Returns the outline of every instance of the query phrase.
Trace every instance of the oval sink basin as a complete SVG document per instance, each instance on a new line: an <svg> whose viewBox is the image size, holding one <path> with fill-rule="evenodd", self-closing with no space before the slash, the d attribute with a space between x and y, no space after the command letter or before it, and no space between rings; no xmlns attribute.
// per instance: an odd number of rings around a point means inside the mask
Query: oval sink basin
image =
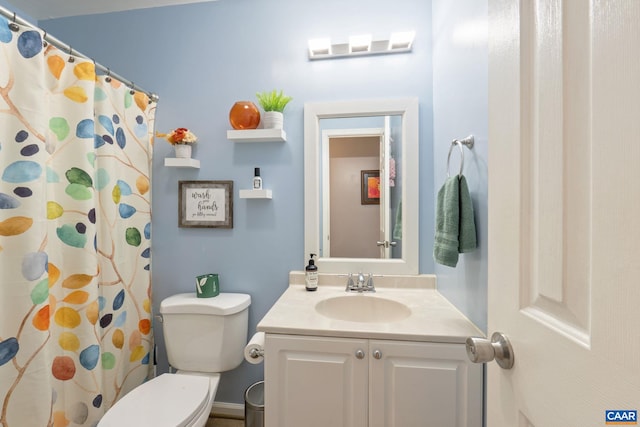
<svg viewBox="0 0 640 427"><path fill-rule="evenodd" d="M404 304L391 300L375 296L358 294L352 294L329 298L321 301L316 304L315 309L318 313L326 317L337 320L376 323L382 323L393 322L405 319L411 315L411 310Z"/></svg>

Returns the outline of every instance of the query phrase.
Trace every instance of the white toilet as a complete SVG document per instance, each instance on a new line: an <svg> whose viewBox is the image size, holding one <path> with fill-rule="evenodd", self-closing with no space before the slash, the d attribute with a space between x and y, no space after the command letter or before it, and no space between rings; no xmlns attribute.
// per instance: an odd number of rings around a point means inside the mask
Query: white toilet
<svg viewBox="0 0 640 427"><path fill-rule="evenodd" d="M163 323L163 331L169 364L178 371L174 374L163 374L137 387L110 408L99 422L97 427L120 427L125 426L148 427L200 427L206 425L217 389L221 372L234 369L240 365L244 358L243 350L247 342L248 326L248 308L251 302L250 294L222 293L212 298L197 298L195 293L185 293L172 296L162 301L160 307Z"/></svg>

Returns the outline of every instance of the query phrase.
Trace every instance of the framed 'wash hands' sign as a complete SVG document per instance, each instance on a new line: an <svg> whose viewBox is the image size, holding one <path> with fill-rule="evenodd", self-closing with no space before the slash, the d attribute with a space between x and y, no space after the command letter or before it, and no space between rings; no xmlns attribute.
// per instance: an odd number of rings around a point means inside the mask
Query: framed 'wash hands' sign
<svg viewBox="0 0 640 427"><path fill-rule="evenodd" d="M233 228L233 181L179 181L179 219L178 223L179 227L202 228Z"/></svg>

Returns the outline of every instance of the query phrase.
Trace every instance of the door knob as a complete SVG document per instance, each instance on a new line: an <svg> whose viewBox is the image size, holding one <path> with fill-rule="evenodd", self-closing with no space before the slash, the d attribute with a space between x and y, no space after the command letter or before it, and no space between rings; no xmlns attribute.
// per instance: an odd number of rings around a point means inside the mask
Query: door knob
<svg viewBox="0 0 640 427"><path fill-rule="evenodd" d="M466 348L467 354L470 360L475 363L484 363L489 362L495 359L499 366L504 369L512 369L514 362L514 358L513 349L508 338L504 333L496 332L492 334L491 340L479 337L468 337L466 340Z"/></svg>
<svg viewBox="0 0 640 427"><path fill-rule="evenodd" d="M390 242L387 240L383 241L376 241L376 245L379 246L381 246L386 248L393 247L397 246L397 242L394 241Z"/></svg>
<svg viewBox="0 0 640 427"><path fill-rule="evenodd" d="M365 356L365 354L363 350L362 349L358 349L355 353L356 358L359 359L363 359Z"/></svg>

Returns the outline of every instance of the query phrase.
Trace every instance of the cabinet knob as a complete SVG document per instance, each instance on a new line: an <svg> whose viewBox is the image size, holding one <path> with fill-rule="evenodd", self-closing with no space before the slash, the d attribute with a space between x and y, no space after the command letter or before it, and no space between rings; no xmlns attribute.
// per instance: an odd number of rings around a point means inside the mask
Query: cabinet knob
<svg viewBox="0 0 640 427"><path fill-rule="evenodd" d="M374 350L373 355L374 358L379 360L380 359L382 358L382 352L379 350Z"/></svg>
<svg viewBox="0 0 640 427"><path fill-rule="evenodd" d="M362 349L358 349L355 353L356 358L359 359L363 359L365 357L365 353Z"/></svg>

